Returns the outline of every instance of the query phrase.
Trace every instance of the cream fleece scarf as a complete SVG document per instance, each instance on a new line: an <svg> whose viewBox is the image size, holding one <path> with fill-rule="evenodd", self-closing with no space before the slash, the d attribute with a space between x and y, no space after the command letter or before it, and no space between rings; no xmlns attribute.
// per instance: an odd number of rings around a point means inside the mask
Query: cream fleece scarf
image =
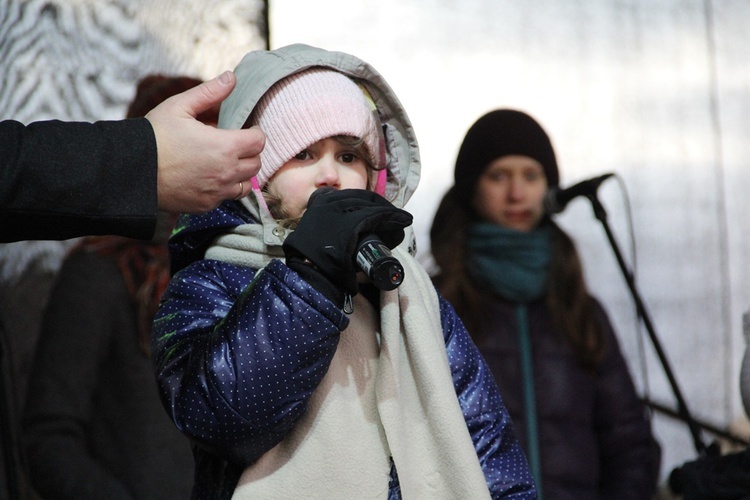
<svg viewBox="0 0 750 500"><path fill-rule="evenodd" d="M389 453L396 465L403 499L478 499L491 497L456 395L444 343L437 295L427 274L408 252L399 247L392 251L405 268L405 280L397 290L381 293L380 315L360 296L355 297L355 310L348 328L343 333L329 371L313 396L307 413L295 426L291 434L244 472L235 491L234 498L388 498ZM263 243L261 224L237 226L231 233L218 238L205 257L260 269L274 258L284 258L280 248L268 247Z"/></svg>

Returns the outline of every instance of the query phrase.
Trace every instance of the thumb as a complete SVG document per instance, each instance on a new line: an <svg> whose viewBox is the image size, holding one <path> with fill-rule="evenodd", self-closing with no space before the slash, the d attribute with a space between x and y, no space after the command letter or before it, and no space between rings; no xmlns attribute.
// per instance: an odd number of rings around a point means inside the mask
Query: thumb
<svg viewBox="0 0 750 500"><path fill-rule="evenodd" d="M236 83L236 77L232 71L227 70L220 75L180 94L174 97L178 102L174 103L193 118L201 113L221 104L221 103L232 91Z"/></svg>

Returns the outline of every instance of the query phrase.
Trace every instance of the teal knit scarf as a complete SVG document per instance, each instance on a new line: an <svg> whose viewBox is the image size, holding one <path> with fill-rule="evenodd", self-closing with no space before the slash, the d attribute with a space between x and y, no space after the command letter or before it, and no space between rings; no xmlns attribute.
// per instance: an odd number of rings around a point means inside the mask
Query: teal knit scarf
<svg viewBox="0 0 750 500"><path fill-rule="evenodd" d="M543 226L529 232L522 232L490 223L478 223L470 226L468 230L468 272L475 281L486 286L499 295L512 301L525 303L539 299L543 296L546 288L549 264L551 256L551 227Z"/></svg>
<svg viewBox="0 0 750 500"><path fill-rule="evenodd" d="M530 232L523 232L488 223L478 223L469 227L467 244L468 254L468 272L473 279L503 297L517 303L516 310L522 371L527 442L529 464L537 485L538 499L542 500L541 467L534 383L532 345L529 331L526 304L542 297L546 289L552 245L552 231L547 225Z"/></svg>

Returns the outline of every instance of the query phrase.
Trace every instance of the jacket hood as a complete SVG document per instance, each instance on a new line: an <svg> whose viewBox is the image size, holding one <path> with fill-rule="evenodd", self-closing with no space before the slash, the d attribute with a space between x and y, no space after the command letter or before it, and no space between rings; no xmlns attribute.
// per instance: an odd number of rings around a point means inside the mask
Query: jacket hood
<svg viewBox="0 0 750 500"><path fill-rule="evenodd" d="M236 86L221 106L218 127L225 129L239 129L243 127L261 98L275 83L293 74L315 67L327 68L344 74L366 89L375 104L387 152L385 197L397 207L403 208L417 187L420 175L420 163L417 141L410 121L402 105L389 85L373 67L359 58L345 53L326 50L302 44L295 44L269 51L261 50L248 53L234 70L237 80ZM239 202L226 202L207 214L182 216L170 242L174 272L200 257L215 237L233 227L253 221L263 224L263 238L266 244L272 246L281 245L286 235L284 231L279 231L275 222L265 208L265 204L259 191L255 189Z"/></svg>

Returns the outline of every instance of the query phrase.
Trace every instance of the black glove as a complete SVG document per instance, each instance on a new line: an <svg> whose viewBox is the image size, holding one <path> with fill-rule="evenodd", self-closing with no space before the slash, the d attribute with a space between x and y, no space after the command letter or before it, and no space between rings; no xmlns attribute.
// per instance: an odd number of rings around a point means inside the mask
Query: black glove
<svg viewBox="0 0 750 500"><path fill-rule="evenodd" d="M338 290L341 295L334 298L322 288L327 287L324 283L316 288L339 303L345 293L354 296L358 292L356 258L358 242L367 234L375 234L391 250L404 239L404 228L412 224L412 215L394 206L383 197L374 192L356 189L336 190L332 188L321 188L313 193L307 208L295 230L285 240L283 248L289 267L299 272L315 287L315 277L310 272L308 261L314 265L313 270L318 272Z"/></svg>

